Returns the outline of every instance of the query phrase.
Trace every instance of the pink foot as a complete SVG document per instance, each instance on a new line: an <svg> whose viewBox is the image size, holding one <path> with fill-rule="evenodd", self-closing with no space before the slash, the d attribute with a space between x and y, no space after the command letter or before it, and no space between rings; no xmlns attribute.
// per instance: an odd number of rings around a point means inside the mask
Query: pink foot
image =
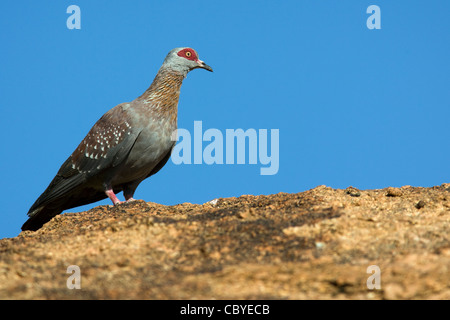
<svg viewBox="0 0 450 320"><path fill-rule="evenodd" d="M109 189L105 191L105 193L108 197L113 203L113 205L116 205L122 203L117 197L114 193L112 189Z"/></svg>

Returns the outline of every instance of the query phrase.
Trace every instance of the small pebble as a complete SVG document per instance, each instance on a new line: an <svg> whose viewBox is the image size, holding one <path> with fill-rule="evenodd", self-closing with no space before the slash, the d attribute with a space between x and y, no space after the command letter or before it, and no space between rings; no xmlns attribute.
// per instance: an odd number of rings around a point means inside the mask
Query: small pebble
<svg viewBox="0 0 450 320"><path fill-rule="evenodd" d="M361 194L359 190L351 186L347 188L346 188L345 192L347 193L345 194L348 194L353 197L359 197Z"/></svg>
<svg viewBox="0 0 450 320"><path fill-rule="evenodd" d="M423 208L426 204L425 201L421 200L420 201L416 203L415 207L418 209L419 209Z"/></svg>
<svg viewBox="0 0 450 320"><path fill-rule="evenodd" d="M315 245L317 249L323 249L325 247L325 243L321 242L315 242Z"/></svg>
<svg viewBox="0 0 450 320"><path fill-rule="evenodd" d="M387 190L387 192L386 196L393 197L400 197L402 194L401 190L398 188L389 187Z"/></svg>

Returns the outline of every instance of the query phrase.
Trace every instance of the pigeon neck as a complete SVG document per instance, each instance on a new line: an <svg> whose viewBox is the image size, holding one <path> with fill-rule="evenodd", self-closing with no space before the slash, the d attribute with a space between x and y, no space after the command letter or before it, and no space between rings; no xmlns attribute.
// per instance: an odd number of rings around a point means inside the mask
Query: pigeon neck
<svg viewBox="0 0 450 320"><path fill-rule="evenodd" d="M185 75L179 72L166 68L162 67L157 74L155 78L150 86L138 99L142 100L145 104L150 104L162 110L167 111L171 111L168 109L176 108L178 103L181 85L185 77Z"/></svg>

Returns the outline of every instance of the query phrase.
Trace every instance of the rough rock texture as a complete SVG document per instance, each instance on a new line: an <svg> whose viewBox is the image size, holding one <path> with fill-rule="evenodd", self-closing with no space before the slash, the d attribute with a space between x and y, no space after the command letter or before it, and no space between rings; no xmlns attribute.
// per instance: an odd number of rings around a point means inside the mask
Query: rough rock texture
<svg viewBox="0 0 450 320"><path fill-rule="evenodd" d="M361 190L351 187L344 190L320 186L311 190L295 194L280 193L268 196L255 196L247 195L236 198L216 199L202 205L184 204L169 206L137 201L116 206L100 206L83 213L67 213L54 218L37 232L26 231L14 238L0 240L0 298L7 299L306 299L450 299L450 183L430 188L406 187L375 190ZM373 264L380 268L381 289L369 290L367 286L367 268ZM66 273L69 265L78 265L81 273L81 289L67 289L67 279L72 274Z"/></svg>

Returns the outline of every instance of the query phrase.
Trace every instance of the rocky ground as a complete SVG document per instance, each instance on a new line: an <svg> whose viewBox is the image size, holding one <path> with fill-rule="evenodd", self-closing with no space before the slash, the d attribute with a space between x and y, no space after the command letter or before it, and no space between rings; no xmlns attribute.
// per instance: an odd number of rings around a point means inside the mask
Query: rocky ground
<svg viewBox="0 0 450 320"><path fill-rule="evenodd" d="M450 299L450 183L430 188L406 187L375 190L337 189L322 186L296 194L281 193L268 196L245 195L237 198L216 199L202 205L188 203L172 206L137 201L116 206L100 206L86 212L65 214L56 217L37 232L26 231L16 237L0 240L0 299ZM77 265L80 271L81 289L68 289L67 281L71 274L66 272L69 265ZM380 283L381 289L369 289L366 282L371 275L370 284ZM379 268L373 275L366 270L373 265Z"/></svg>

